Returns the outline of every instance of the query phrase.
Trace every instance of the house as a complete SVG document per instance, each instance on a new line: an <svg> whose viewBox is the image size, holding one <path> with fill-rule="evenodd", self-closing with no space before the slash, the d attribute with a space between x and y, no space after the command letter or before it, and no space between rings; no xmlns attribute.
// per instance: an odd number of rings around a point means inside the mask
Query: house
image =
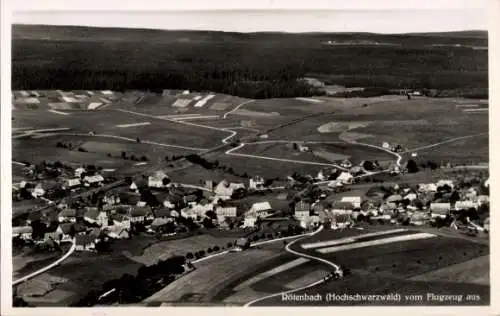
<svg viewBox="0 0 500 316"><path fill-rule="evenodd" d="M341 199L341 202L345 202L352 203L352 204L354 207L355 208L360 208L361 204L362 201L360 196L346 196Z"/></svg>
<svg viewBox="0 0 500 316"><path fill-rule="evenodd" d="M60 240L63 242L72 240L73 235L82 234L86 231L86 229L80 225L75 224L71 223L63 223L61 224L60 224L56 231L56 233L60 235Z"/></svg>
<svg viewBox="0 0 500 316"><path fill-rule="evenodd" d="M334 203L333 204L332 209L332 213L335 214L350 214L352 213L354 209L354 205L350 202L346 202L338 201Z"/></svg>
<svg viewBox="0 0 500 316"><path fill-rule="evenodd" d="M120 197L117 195L112 194L108 194L104 196L103 201L105 203L111 205L117 205L121 203Z"/></svg>
<svg viewBox="0 0 500 316"><path fill-rule="evenodd" d="M62 234L56 230L57 231L47 232L44 235L44 241L52 240L57 243L61 243L60 242L62 238Z"/></svg>
<svg viewBox="0 0 500 316"><path fill-rule="evenodd" d="M89 223L93 224L97 222L97 218L100 212L99 211L96 207L86 207L85 210L84 216L84 220L88 222Z"/></svg>
<svg viewBox="0 0 500 316"><path fill-rule="evenodd" d="M63 209L58 215L58 221L61 222L70 222L75 223L76 221L76 210L71 208L66 208L68 209Z"/></svg>
<svg viewBox="0 0 500 316"><path fill-rule="evenodd" d="M153 188L163 188L167 185L165 184L164 183L164 179L169 179L167 175L163 172L161 171L157 171L159 172L156 172L152 175L148 177L148 187ZM170 181L165 181L168 182Z"/></svg>
<svg viewBox="0 0 500 316"><path fill-rule="evenodd" d="M21 226L19 227L12 227L12 236L15 237L19 237L24 240L31 240L32 238L32 236L33 230L31 226Z"/></svg>
<svg viewBox="0 0 500 316"><path fill-rule="evenodd" d="M414 212L410 217L410 224L416 226L420 226L424 225L427 220L428 220L428 216L423 212Z"/></svg>
<svg viewBox="0 0 500 316"><path fill-rule="evenodd" d="M412 201L417 199L418 197L419 196L415 193L412 192L408 193L408 194L404 196L403 200L407 200Z"/></svg>
<svg viewBox="0 0 500 316"><path fill-rule="evenodd" d="M155 219L168 219L172 217L171 214L171 210L164 208L157 210L154 211L154 215Z"/></svg>
<svg viewBox="0 0 500 316"><path fill-rule="evenodd" d="M45 194L45 190L43 189L41 184L40 183L35 186L35 188L31 191L31 195L35 198L37 198L43 196Z"/></svg>
<svg viewBox="0 0 500 316"><path fill-rule="evenodd" d="M152 229L153 228L157 228L167 224L173 221L166 218L155 218L151 224Z"/></svg>
<svg viewBox="0 0 500 316"><path fill-rule="evenodd" d="M76 245L75 250L78 251L94 251L95 249L96 242L94 236L88 235L78 235L75 237L76 241Z"/></svg>
<svg viewBox="0 0 500 316"><path fill-rule="evenodd" d="M215 188L214 193L219 197L224 200L226 200L230 199L234 191L238 189L244 189L245 187L243 183L229 183L228 181L224 180L223 179Z"/></svg>
<svg viewBox="0 0 500 316"><path fill-rule="evenodd" d="M305 211L310 212L311 208L311 205L308 203L302 200L295 204L294 208L294 212L300 212Z"/></svg>
<svg viewBox="0 0 500 316"><path fill-rule="evenodd" d="M476 209L477 208L477 204L475 202L468 200L464 200L466 201L459 201L455 202L454 208L456 211L472 209L472 208Z"/></svg>
<svg viewBox="0 0 500 316"><path fill-rule="evenodd" d="M451 208L451 204L449 203L431 203L430 206L431 217L440 217L445 218L450 212Z"/></svg>
<svg viewBox="0 0 500 316"><path fill-rule="evenodd" d="M249 227L255 227L256 221L257 221L257 217L253 216L245 216L243 226L244 228Z"/></svg>
<svg viewBox="0 0 500 316"><path fill-rule="evenodd" d="M74 173L74 176L77 178L81 178L82 174L86 173L86 170L84 168L80 167L76 169Z"/></svg>
<svg viewBox="0 0 500 316"><path fill-rule="evenodd" d="M418 191L421 192L437 192L437 185L433 183L426 183L428 184L423 183L418 185Z"/></svg>
<svg viewBox="0 0 500 316"><path fill-rule="evenodd" d="M334 214L331 221L331 228L334 229L342 229L348 227L352 224L352 221L349 214Z"/></svg>
<svg viewBox="0 0 500 316"><path fill-rule="evenodd" d="M298 144L297 150L298 148L299 152L307 152L309 151L309 147L302 144Z"/></svg>
<svg viewBox="0 0 500 316"><path fill-rule="evenodd" d="M325 211L325 206L321 203L317 202L313 204L311 208L312 209L312 213L317 215Z"/></svg>
<svg viewBox="0 0 500 316"><path fill-rule="evenodd" d="M138 187L135 182L132 182L129 188L130 191L134 192L138 192Z"/></svg>
<svg viewBox="0 0 500 316"><path fill-rule="evenodd" d="M165 208L174 209L175 207L175 205L168 200L165 200L163 203L163 205Z"/></svg>
<svg viewBox="0 0 500 316"><path fill-rule="evenodd" d="M363 168L362 170L361 166L354 166L350 168L349 169L349 173L353 175L354 176L358 175L363 173Z"/></svg>
<svg viewBox="0 0 500 316"><path fill-rule="evenodd" d="M351 184L354 180L354 179L353 175L348 172L342 172L337 178L336 180L343 184Z"/></svg>
<svg viewBox="0 0 500 316"><path fill-rule="evenodd" d="M111 238L118 239L125 239L129 238L129 235L128 228L121 225L114 225L112 226L108 226L106 229L107 236Z"/></svg>
<svg viewBox="0 0 500 316"><path fill-rule="evenodd" d="M185 208L181 210L181 216L185 218L192 218L190 219L196 220L198 216L198 214L190 208Z"/></svg>
<svg viewBox="0 0 500 316"><path fill-rule="evenodd" d="M250 214L255 214L259 217L266 217L268 216L270 211L272 211L272 208L269 202L265 201L266 202L258 202L253 204L249 211Z"/></svg>
<svg viewBox="0 0 500 316"><path fill-rule="evenodd" d="M102 175L96 174L97 175L89 176L85 176L83 180L85 186L101 186L104 181L104 179Z"/></svg>
<svg viewBox="0 0 500 316"><path fill-rule="evenodd" d="M198 199L198 197L196 195L192 194L188 195L183 196L183 199L184 203L191 205L194 205Z"/></svg>
<svg viewBox="0 0 500 316"><path fill-rule="evenodd" d="M335 188L342 187L343 185L341 181L339 180L335 180L333 181L329 181L328 186L330 188Z"/></svg>
<svg viewBox="0 0 500 316"><path fill-rule="evenodd" d="M237 215L237 208L235 207L217 207L215 210L216 215L222 217L236 217Z"/></svg>
<svg viewBox="0 0 500 316"><path fill-rule="evenodd" d="M259 190L264 189L264 184L265 182L263 178L259 176L256 176L249 179L249 189L255 190Z"/></svg>
<svg viewBox="0 0 500 316"><path fill-rule="evenodd" d="M203 203L205 204L199 203L194 205L191 208L196 214L200 216L204 216L205 213L209 211L213 211L214 209L214 205L209 203Z"/></svg>
<svg viewBox="0 0 500 316"><path fill-rule="evenodd" d="M111 218L113 222L113 226L119 226L123 227L127 229L130 229L131 223L130 217L126 215L116 213L118 214L112 214Z"/></svg>
<svg viewBox="0 0 500 316"><path fill-rule="evenodd" d="M81 185L81 183L80 178L74 178L72 179L67 179L65 182L65 187L68 189L74 189Z"/></svg>
<svg viewBox="0 0 500 316"><path fill-rule="evenodd" d="M382 214L391 213L395 212L398 208L396 203L392 202L386 202L380 206L379 211Z"/></svg>
<svg viewBox="0 0 500 316"><path fill-rule="evenodd" d="M146 207L136 207L132 209L130 213L130 221L133 223L144 222L146 219L148 215L149 212L150 214L150 209Z"/></svg>

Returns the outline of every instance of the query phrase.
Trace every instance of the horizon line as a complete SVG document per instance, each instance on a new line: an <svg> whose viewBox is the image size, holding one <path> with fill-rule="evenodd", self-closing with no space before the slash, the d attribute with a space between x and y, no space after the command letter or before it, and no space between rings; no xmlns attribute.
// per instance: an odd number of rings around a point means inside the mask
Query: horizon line
<svg viewBox="0 0 500 316"><path fill-rule="evenodd" d="M213 29L171 29L125 26L110 26L88 25L57 24L22 23L11 23L12 26L20 25L29 26L60 27L78 27L85 28L108 29L146 30L164 32L213 32L222 33L245 34L272 34L270 33L279 34L362 34L385 35L408 35L431 34L439 34L467 32L484 32L489 33L488 29L462 29L438 31L423 31L421 32L417 31L397 33L374 32L362 31L310 31L300 32L278 31L250 31L246 32L238 31L228 31Z"/></svg>

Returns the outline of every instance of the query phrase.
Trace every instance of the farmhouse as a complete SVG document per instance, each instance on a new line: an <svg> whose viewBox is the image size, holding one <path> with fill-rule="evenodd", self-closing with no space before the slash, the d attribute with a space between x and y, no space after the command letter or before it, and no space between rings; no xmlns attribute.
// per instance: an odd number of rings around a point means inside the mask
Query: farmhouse
<svg viewBox="0 0 500 316"><path fill-rule="evenodd" d="M83 180L85 186L97 186L102 185L103 181L104 183L104 177L103 179L102 175L96 174L97 175L89 176L85 176Z"/></svg>
<svg viewBox="0 0 500 316"><path fill-rule="evenodd" d="M249 189L258 190L259 190L264 188L264 183L265 183L263 178L259 176L255 176L255 177L250 178L249 183Z"/></svg>
<svg viewBox="0 0 500 316"><path fill-rule="evenodd" d="M67 179L65 183L65 187L68 189L74 189L82 184L79 178L75 178L73 179Z"/></svg>
<svg viewBox="0 0 500 316"><path fill-rule="evenodd" d="M72 223L76 222L76 211L77 210L68 208L63 210L58 214L58 221L61 222L72 222Z"/></svg>
<svg viewBox="0 0 500 316"><path fill-rule="evenodd" d="M352 183L354 179L353 175L348 172L342 172L337 178L336 180L343 184L350 184Z"/></svg>
<svg viewBox="0 0 500 316"><path fill-rule="evenodd" d="M449 203L431 203L430 206L431 217L440 217L445 218L450 212L451 208L451 204Z"/></svg>
<svg viewBox="0 0 500 316"><path fill-rule="evenodd" d="M346 202L338 201L334 203L332 207L332 213L335 214L350 214L353 212L354 206L351 202Z"/></svg>
<svg viewBox="0 0 500 316"><path fill-rule="evenodd" d="M475 202L467 200L463 201L457 201L455 204L454 209L458 211L462 210L475 209L477 208L477 204Z"/></svg>
<svg viewBox="0 0 500 316"><path fill-rule="evenodd" d="M265 201L266 202L258 202L253 204L249 211L250 214L255 214L259 217L267 217L272 209L272 208L269 202Z"/></svg>
<svg viewBox="0 0 500 316"><path fill-rule="evenodd" d="M32 234L33 230L31 226L22 226L20 227L12 227L12 236L15 237L19 237L24 240L28 240L32 239Z"/></svg>
<svg viewBox="0 0 500 316"><path fill-rule="evenodd" d="M219 217L236 217L237 215L237 208L235 207L217 207L215 210L216 215Z"/></svg>
<svg viewBox="0 0 500 316"><path fill-rule="evenodd" d="M437 192L437 185L433 183L429 183L425 184L423 183L418 185L418 191L421 192Z"/></svg>
<svg viewBox="0 0 500 316"><path fill-rule="evenodd" d="M164 188L169 182L168 180L169 180L168 176L163 172L161 171L157 171L152 175L148 177L148 187L153 188ZM165 180L163 179L167 179L167 180L163 181Z"/></svg>
<svg viewBox="0 0 500 316"><path fill-rule="evenodd" d="M229 181L223 180L215 187L214 193L215 193L217 197L221 198L222 200L226 200L230 199L234 191L241 188L245 188L244 184L240 183L231 183L227 182Z"/></svg>
<svg viewBox="0 0 500 316"><path fill-rule="evenodd" d="M130 213L130 222L134 223L143 222L147 219L146 218L150 212L150 209L146 207L136 207L132 209Z"/></svg>
<svg viewBox="0 0 500 316"><path fill-rule="evenodd" d="M354 207L355 208L360 208L362 200L361 202L361 196L346 196L341 199L341 202L345 202L352 203L352 204Z"/></svg>
<svg viewBox="0 0 500 316"><path fill-rule="evenodd" d="M74 173L74 176L77 178L81 178L82 174L86 173L86 170L84 168L80 167L76 169Z"/></svg>

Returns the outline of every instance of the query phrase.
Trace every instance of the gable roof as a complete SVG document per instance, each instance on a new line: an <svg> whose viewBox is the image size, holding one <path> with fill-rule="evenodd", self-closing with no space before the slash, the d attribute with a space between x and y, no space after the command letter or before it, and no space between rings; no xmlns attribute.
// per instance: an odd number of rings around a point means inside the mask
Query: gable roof
<svg viewBox="0 0 500 316"><path fill-rule="evenodd" d="M32 227L30 226L21 226L19 227L12 227L12 234L17 235L17 234L32 233L33 231Z"/></svg>
<svg viewBox="0 0 500 316"><path fill-rule="evenodd" d="M157 209L154 213L154 216L157 218L166 217L170 217L171 215L171 211L169 209L163 208L158 210Z"/></svg>
<svg viewBox="0 0 500 316"><path fill-rule="evenodd" d="M60 227L63 233L67 235L68 234L70 233L72 225L71 223L64 223L60 225Z"/></svg>
<svg viewBox="0 0 500 316"><path fill-rule="evenodd" d="M162 218L155 218L151 224L151 226L155 227L162 226L170 222L169 221L169 220Z"/></svg>
<svg viewBox="0 0 500 316"><path fill-rule="evenodd" d="M338 201L334 203L332 208L335 209L346 210L350 210L354 209L354 205L350 202L346 202Z"/></svg>
<svg viewBox="0 0 500 316"><path fill-rule="evenodd" d="M310 204L302 200L297 203L296 204L294 210L295 208L295 212L299 211L310 211Z"/></svg>
<svg viewBox="0 0 500 316"><path fill-rule="evenodd" d="M266 201L262 202L258 202L253 204L251 208L254 211L258 211L256 212L271 210L272 208L270 203Z"/></svg>
<svg viewBox="0 0 500 316"><path fill-rule="evenodd" d="M91 244L96 239L92 236L88 235L78 235L74 238L76 238L76 245L83 246L85 246Z"/></svg>
<svg viewBox="0 0 500 316"><path fill-rule="evenodd" d="M84 216L86 218L93 219L96 220L99 214L100 213L98 209L94 207L87 207Z"/></svg>
<svg viewBox="0 0 500 316"><path fill-rule="evenodd" d="M61 217L76 217L76 210L71 208L69 208L61 211L58 216Z"/></svg>
<svg viewBox="0 0 500 316"><path fill-rule="evenodd" d="M149 213L150 209L146 207L136 207L131 210L130 215L132 217L146 216Z"/></svg>

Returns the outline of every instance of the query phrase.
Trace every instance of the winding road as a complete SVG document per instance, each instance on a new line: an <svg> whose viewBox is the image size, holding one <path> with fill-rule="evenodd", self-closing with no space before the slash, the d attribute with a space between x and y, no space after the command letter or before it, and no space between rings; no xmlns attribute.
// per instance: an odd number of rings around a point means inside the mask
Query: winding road
<svg viewBox="0 0 500 316"><path fill-rule="evenodd" d="M333 268L333 269L337 269L340 267L335 264L327 260L317 257L295 251L290 248L293 244L307 237L313 236L322 231L324 226L320 226L320 228L314 232L306 235L301 238L295 240L288 244L285 248L286 251L295 255L301 257L318 261L323 263ZM245 304L244 307L248 307L254 304L267 299L274 297L297 292L309 288L313 287L326 282L324 279L321 279L308 285L298 288L290 290L280 292L268 295L251 301Z"/></svg>
<svg viewBox="0 0 500 316"><path fill-rule="evenodd" d="M11 285L16 285L26 281L43 273L55 267L61 263L65 260L75 251L76 245L76 240L77 239L73 238L71 247L70 247L69 251L60 258L52 263L34 272L19 279L13 281Z"/></svg>

